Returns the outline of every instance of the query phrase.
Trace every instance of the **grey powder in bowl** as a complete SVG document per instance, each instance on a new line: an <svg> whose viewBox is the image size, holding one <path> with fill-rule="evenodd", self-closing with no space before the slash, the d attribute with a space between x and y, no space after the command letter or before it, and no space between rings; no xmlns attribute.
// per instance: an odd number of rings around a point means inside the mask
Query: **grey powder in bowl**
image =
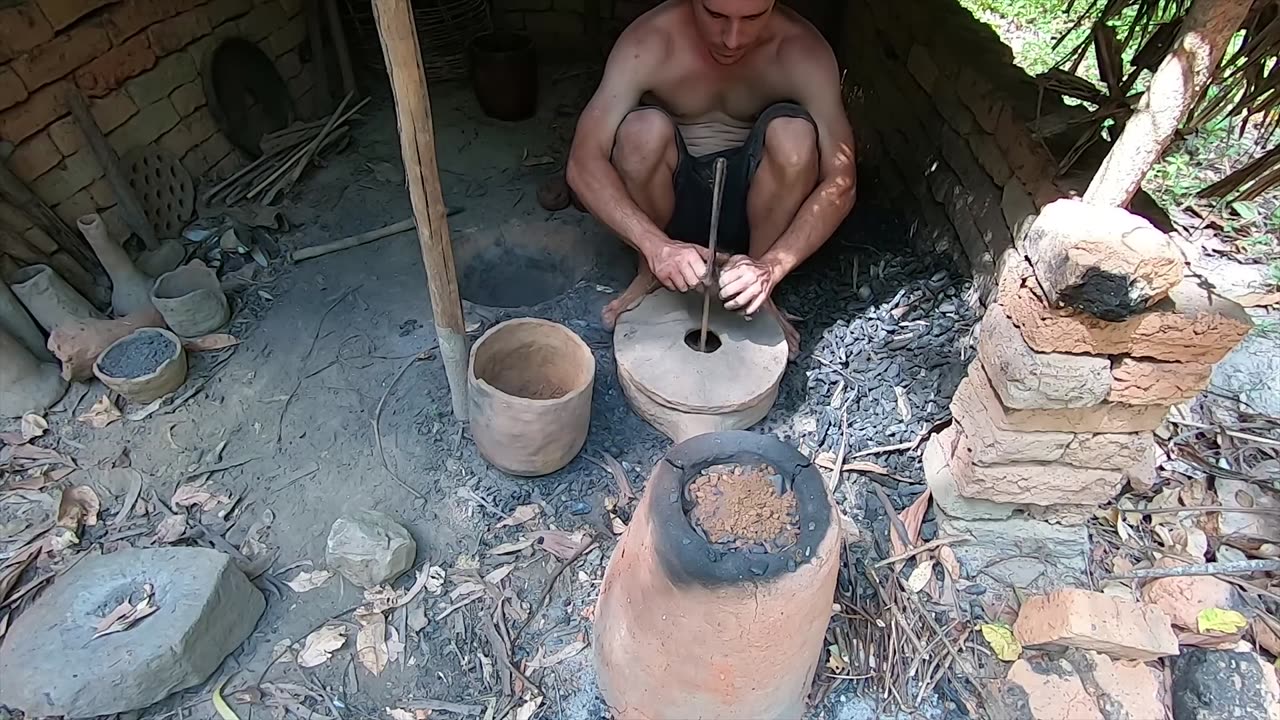
<svg viewBox="0 0 1280 720"><path fill-rule="evenodd" d="M104 374L115 378L138 378L154 372L164 362L173 357L175 350L174 343L168 338L156 332L146 332L138 335L127 341L117 344L104 355L99 362L99 367Z"/></svg>

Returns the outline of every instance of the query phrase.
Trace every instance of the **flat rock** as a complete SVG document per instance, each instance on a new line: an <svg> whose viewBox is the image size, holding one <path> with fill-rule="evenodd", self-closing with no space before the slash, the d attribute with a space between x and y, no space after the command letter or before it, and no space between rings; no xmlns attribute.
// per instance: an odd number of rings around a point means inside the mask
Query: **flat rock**
<svg viewBox="0 0 1280 720"><path fill-rule="evenodd" d="M1080 467L1059 462L1029 463L1011 463L984 466L975 464L973 457L973 442L962 433L958 437L950 466L958 492L964 497L1002 503L1022 503L1041 506L1064 504L1085 505L1103 503L1113 498L1123 481L1123 472L1111 469Z"/></svg>
<svg viewBox="0 0 1280 720"><path fill-rule="evenodd" d="M933 500L940 509L949 516L965 520L1004 519L1011 516L1018 506L968 498L959 493L954 476L949 466L950 460L954 453L957 430L952 426L933 436L927 441L923 456L924 474L932 495Z"/></svg>
<svg viewBox="0 0 1280 720"><path fill-rule="evenodd" d="M998 396L1006 407L1022 409L1084 408L1097 405L1105 400L1111 388L1111 364L1108 358L1053 352L1036 352L1024 341L1021 333L999 304L993 304L985 311L979 333L978 355Z"/></svg>
<svg viewBox="0 0 1280 720"><path fill-rule="evenodd" d="M264 597L223 553L202 548L174 547L128 550L86 558L61 577L15 620L0 647L0 704L18 708L30 716L85 717L114 714L147 707L173 693L203 683L254 628L265 607ZM133 594L136 601L146 583L152 584L157 611L127 630L90 640L100 620Z"/></svg>
<svg viewBox="0 0 1280 720"><path fill-rule="evenodd" d="M1085 690L1093 699L1096 706L1108 720L1165 720L1168 716L1166 691L1163 671L1159 666L1137 661L1125 661L1115 660L1103 654L1072 649L1065 653L1065 659L1076 672Z"/></svg>
<svg viewBox="0 0 1280 720"><path fill-rule="evenodd" d="M1218 650L1190 647L1172 661L1171 700L1174 720L1276 720L1280 715L1277 681L1274 668L1255 653L1247 651Z"/></svg>
<svg viewBox="0 0 1280 720"><path fill-rule="evenodd" d="M1179 646L1167 615L1156 606L1129 601L1101 593L1071 588L1030 598L1023 604L1013 629L1020 643L1025 647L1052 650L1075 648L1103 653L1117 659L1151 660L1179 653Z"/></svg>
<svg viewBox="0 0 1280 720"><path fill-rule="evenodd" d="M1107 401L1141 405L1170 406L1195 397L1208 386L1213 369L1212 364L1195 362L1175 363L1128 357L1113 358L1112 371L1112 385L1107 397Z"/></svg>
<svg viewBox="0 0 1280 720"><path fill-rule="evenodd" d="M1211 382L1215 390L1241 399L1265 414L1280 417L1280 335L1256 332L1246 336L1243 341L1220 362L1213 366Z"/></svg>
<svg viewBox="0 0 1280 720"><path fill-rule="evenodd" d="M408 531L385 513L366 509L352 512L337 519L332 526L326 545L326 557L329 567L339 572L354 584L366 588L391 582L412 567L416 554L416 543Z"/></svg>
<svg viewBox="0 0 1280 720"><path fill-rule="evenodd" d="M939 535L962 535L970 537L972 541L951 545L968 580L989 585L993 581L1008 590L1013 588L1042 592L1087 582L1087 560L1090 549L1087 528L1079 526L1063 526L1025 517L985 520L967 520L949 517L940 511L937 516Z"/></svg>

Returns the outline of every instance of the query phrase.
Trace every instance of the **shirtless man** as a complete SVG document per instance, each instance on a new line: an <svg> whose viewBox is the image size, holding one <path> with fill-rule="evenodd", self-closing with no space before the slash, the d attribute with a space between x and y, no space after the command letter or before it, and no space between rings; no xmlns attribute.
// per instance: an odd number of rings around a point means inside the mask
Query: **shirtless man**
<svg viewBox="0 0 1280 720"><path fill-rule="evenodd" d="M579 119L567 168L567 181L584 207L641 254L638 276L629 288L603 310L607 328L660 284L675 292L699 289L707 268L713 162L720 155L728 160L717 248L728 253L719 278L719 295L726 308L752 315L762 309L778 316L794 353L799 335L769 297L780 280L818 249L850 211L855 199L855 162L852 132L843 107L836 59L820 33L796 13L769 0L668 0L634 21L621 35L611 53L601 83Z"/></svg>

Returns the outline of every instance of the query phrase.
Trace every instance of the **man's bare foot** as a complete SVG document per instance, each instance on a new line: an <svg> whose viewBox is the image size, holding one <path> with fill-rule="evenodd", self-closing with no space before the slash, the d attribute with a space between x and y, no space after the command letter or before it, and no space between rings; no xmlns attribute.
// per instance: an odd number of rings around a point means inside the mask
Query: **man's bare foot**
<svg viewBox="0 0 1280 720"><path fill-rule="evenodd" d="M642 258L640 265L640 271L630 285L616 298L605 306L602 311L602 321L606 329L613 330L620 315L634 308L650 293L657 289L659 283Z"/></svg>
<svg viewBox="0 0 1280 720"><path fill-rule="evenodd" d="M798 355L800 348L800 337L791 320L798 320L798 317L785 312L775 304L771 297L764 303L764 308L775 316L782 328L788 345L789 359L793 359Z"/></svg>

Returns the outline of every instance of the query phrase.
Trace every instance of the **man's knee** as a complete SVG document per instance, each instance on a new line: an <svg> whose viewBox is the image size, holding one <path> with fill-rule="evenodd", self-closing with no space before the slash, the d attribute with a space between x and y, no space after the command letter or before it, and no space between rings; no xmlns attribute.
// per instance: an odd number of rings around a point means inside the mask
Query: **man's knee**
<svg viewBox="0 0 1280 720"><path fill-rule="evenodd" d="M675 155L675 129L669 117L657 109L641 109L630 112L624 119L616 132L612 163L621 170L651 171L661 162L673 162Z"/></svg>
<svg viewBox="0 0 1280 720"><path fill-rule="evenodd" d="M818 159L817 134L812 123L805 118L789 117L780 117L771 121L766 129L765 140L765 159L781 170L790 174L805 174L817 171Z"/></svg>

